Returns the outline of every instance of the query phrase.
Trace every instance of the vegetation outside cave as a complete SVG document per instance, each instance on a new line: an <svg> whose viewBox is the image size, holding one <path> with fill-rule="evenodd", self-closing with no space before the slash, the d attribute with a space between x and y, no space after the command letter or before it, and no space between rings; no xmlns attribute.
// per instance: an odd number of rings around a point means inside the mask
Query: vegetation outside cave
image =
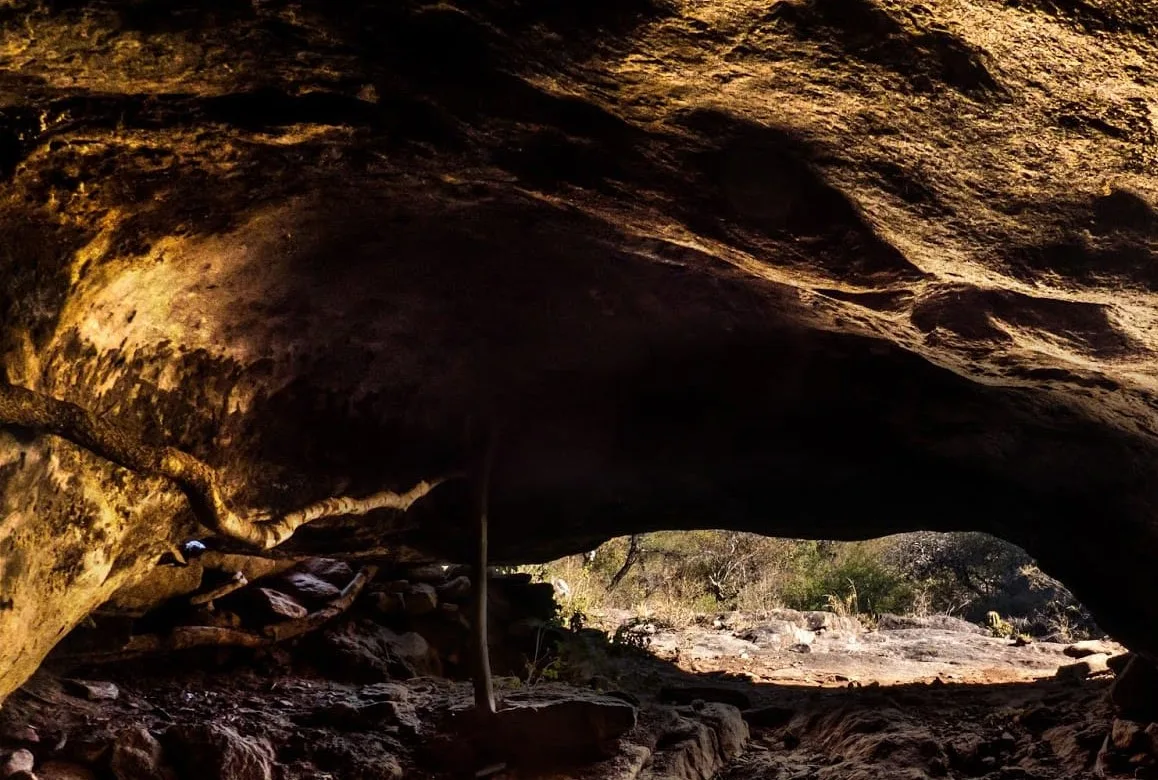
<svg viewBox="0 0 1158 780"><path fill-rule="evenodd" d="M614 539L585 555L570 556L543 565L522 567L543 581L555 583L565 620L577 614L580 620L596 622L617 611L679 627L721 612L735 611L755 615L775 609L824 610L856 615L870 625L882 613L912 616L952 615L1005 632L1065 642L1101 635L1090 614L1062 584L1045 574L1024 550L998 538L978 532L939 533L917 532L858 542L781 539L733 531L708 530L685 532L658 532Z"/></svg>

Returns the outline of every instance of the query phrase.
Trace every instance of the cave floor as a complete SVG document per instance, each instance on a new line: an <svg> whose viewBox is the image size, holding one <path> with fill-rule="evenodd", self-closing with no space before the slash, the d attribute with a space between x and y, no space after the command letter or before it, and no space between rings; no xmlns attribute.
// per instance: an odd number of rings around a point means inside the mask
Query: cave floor
<svg viewBox="0 0 1158 780"><path fill-rule="evenodd" d="M1051 780L1087 776L1113 722L1104 679L1053 679L1058 664L1070 661L1050 642L1019 647L976 633L926 628L863 632L852 640L838 630L816 632L809 650L760 648L768 631L717 623L677 631L638 626L650 651L598 642L596 630L582 631L565 672L539 674L545 681L498 678L499 699L588 696L597 688L640 705L639 724L601 754L583 763L530 767L489 762L457 736L454 717L470 709L470 684L431 676L376 682L340 682L319 671L306 652L310 642L263 652L210 651L68 671L44 670L0 709L0 756L23 746L35 755L38 778L247 778L418 779L487 776L497 778L684 778L828 780L887 777ZM721 729L744 728L737 716L732 726L716 724L698 744L687 728L706 712L704 701L726 701L743 711L751 736L743 752L727 751ZM160 737L152 770L126 769L126 760L140 761L141 728ZM68 680L78 678L115 685L116 699L101 686L86 688Z"/></svg>

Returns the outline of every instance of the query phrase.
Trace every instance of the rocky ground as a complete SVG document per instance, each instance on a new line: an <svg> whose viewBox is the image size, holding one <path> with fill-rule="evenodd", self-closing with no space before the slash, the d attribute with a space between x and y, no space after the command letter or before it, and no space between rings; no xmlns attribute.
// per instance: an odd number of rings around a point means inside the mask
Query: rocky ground
<svg viewBox="0 0 1158 780"><path fill-rule="evenodd" d="M465 604L471 581L464 569L355 572L343 563L315 559L237 586L242 578L208 577L197 595L177 597L164 609L136 616L110 609L66 641L44 669L0 709L0 777L48 780L164 780L329 778L336 780L395 778L718 778L722 780L952 777L997 780L1151 776L1155 674L1111 643L1014 643L957 620L882 617L874 631L834 613L779 611L755 616L721 615L680 630L630 620L611 636L594 628L565 629L547 620L555 608L551 588L519 575L492 575L492 634L501 714L484 727L472 715L471 687L464 677ZM239 637L287 637L262 644Z"/></svg>

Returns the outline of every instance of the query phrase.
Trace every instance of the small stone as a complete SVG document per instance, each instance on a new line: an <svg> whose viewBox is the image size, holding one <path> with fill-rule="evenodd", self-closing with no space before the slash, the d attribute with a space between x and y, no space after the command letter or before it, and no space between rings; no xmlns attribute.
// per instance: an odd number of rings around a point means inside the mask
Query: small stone
<svg viewBox="0 0 1158 780"><path fill-rule="evenodd" d="M119 689L114 683L101 681L90 681L73 679L63 681L66 687L70 689L73 693L93 701L115 701L119 696Z"/></svg>
<svg viewBox="0 0 1158 780"><path fill-rule="evenodd" d="M21 772L32 772L35 761L34 755L28 749L19 749L10 754L8 758L5 762L0 772L3 777L8 778Z"/></svg>
<svg viewBox="0 0 1158 780"><path fill-rule="evenodd" d="M410 586L410 581L402 579L404 580L394 580L383 583L381 590L388 593L404 593Z"/></svg>
<svg viewBox="0 0 1158 780"><path fill-rule="evenodd" d="M256 601L265 617L277 620L294 620L304 618L308 613L307 609L291 597L279 591L268 588L256 588L254 592Z"/></svg>
<svg viewBox="0 0 1158 780"><path fill-rule="evenodd" d="M36 776L41 780L96 780L95 774L86 767L76 764L57 761L48 761L37 769Z"/></svg>
<svg viewBox="0 0 1158 780"><path fill-rule="evenodd" d="M155 737L143 726L124 730L117 738L113 748L110 764L111 770L116 780L161 780L166 776L161 767L162 747Z"/></svg>
<svg viewBox="0 0 1158 780"><path fill-rule="evenodd" d="M341 592L339 588L307 572L291 572L278 578L275 583L277 590L290 595L299 602L309 607L314 608L323 606L339 596Z"/></svg>
<svg viewBox="0 0 1158 780"><path fill-rule="evenodd" d="M341 560L328 558L311 558L301 564L302 570L326 582L339 588L343 588L350 583L354 576L353 568L346 562Z"/></svg>
<svg viewBox="0 0 1158 780"><path fill-rule="evenodd" d="M425 583L412 583L403 595L405 610L409 616L419 616L427 614L436 610L438 605L438 599L434 587Z"/></svg>
<svg viewBox="0 0 1158 780"><path fill-rule="evenodd" d="M460 575L440 586L436 589L439 600L450 601L460 601L469 598L472 592L472 584L470 578L464 575Z"/></svg>

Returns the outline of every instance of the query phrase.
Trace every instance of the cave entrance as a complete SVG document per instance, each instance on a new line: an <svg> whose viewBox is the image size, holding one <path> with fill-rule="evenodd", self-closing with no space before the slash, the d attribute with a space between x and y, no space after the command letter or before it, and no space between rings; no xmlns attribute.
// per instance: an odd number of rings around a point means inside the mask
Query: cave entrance
<svg viewBox="0 0 1158 780"><path fill-rule="evenodd" d="M978 683L1029 680L1053 675L1072 661L1065 648L1104 637L1089 611L1061 583L1044 573L1030 555L1014 544L981 532L912 532L863 541L800 540L721 530L655 532L612 539L593 551L522 569L555 588L563 620L572 626L592 626L605 632L618 643L644 647L692 672L740 674L752 680L804 684L897 684L935 679Z"/></svg>

